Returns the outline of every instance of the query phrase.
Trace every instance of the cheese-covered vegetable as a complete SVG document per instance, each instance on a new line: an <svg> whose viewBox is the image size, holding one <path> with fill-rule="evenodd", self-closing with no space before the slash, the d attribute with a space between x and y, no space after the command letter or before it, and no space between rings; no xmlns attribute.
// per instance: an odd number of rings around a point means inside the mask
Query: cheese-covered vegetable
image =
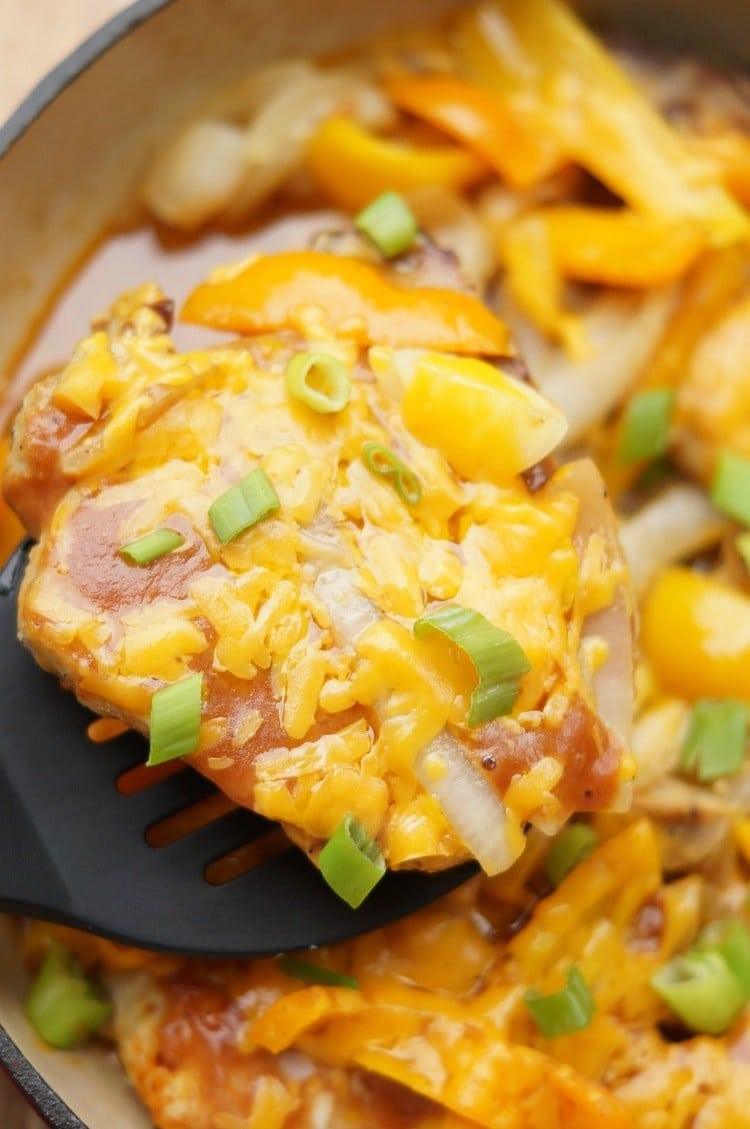
<svg viewBox="0 0 750 1129"><path fill-rule="evenodd" d="M179 354L152 315L160 299L146 289L120 301L125 332L114 319L87 340L24 421L28 432L54 412L59 433L49 461L61 471L43 491L32 466L10 491L21 513L46 499L40 545L24 584L19 622L26 641L44 663L63 673L83 701L152 734L152 762L184 755L234 800L281 822L316 855L346 818L354 817L390 866L447 866L474 854L495 872L523 850L523 823L558 827L576 806L600 808L613 804L628 773L620 731L598 718L597 691L581 646L589 618L620 599L625 575L619 551L601 548L596 530L582 534L588 502L558 474L533 494L522 475L552 452L566 428L563 415L531 387L480 356L505 349L506 329L478 300L462 292L395 285L375 266L322 251L268 255L199 287L187 305L192 317L243 328L255 336L230 348ZM434 782L435 742L450 733L452 774L482 792L482 811L459 813L448 790ZM448 607L469 609L486 634L481 654L447 647L427 627L442 624ZM181 547L135 569L123 559L122 547L167 524ZM82 405L71 397L71 377L89 354L99 357L94 372L103 375L90 426L80 429ZM195 684L202 691L165 725L160 704ZM328 401L341 386L345 393L332 411L309 410L310 390ZM629 655L631 626L627 613L615 626ZM300 402L295 370L302 363L310 387ZM402 343L424 347L402 356ZM583 769L576 748L588 746Z"/></svg>

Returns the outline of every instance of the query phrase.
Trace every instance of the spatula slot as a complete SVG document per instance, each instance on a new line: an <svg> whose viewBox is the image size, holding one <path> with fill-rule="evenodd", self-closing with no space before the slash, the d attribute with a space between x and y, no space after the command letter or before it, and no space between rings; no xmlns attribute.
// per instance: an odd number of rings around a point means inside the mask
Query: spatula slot
<svg viewBox="0 0 750 1129"><path fill-rule="evenodd" d="M284 852L293 849L289 839L281 828L272 828L268 833L259 838L241 845L208 864L204 869L204 878L211 886L220 886L237 878Z"/></svg>
<svg viewBox="0 0 750 1129"><path fill-rule="evenodd" d="M228 797L217 791L151 825L144 834L149 846L159 849L170 845L212 823L237 807Z"/></svg>
<svg viewBox="0 0 750 1129"><path fill-rule="evenodd" d="M118 791L124 796L134 796L151 787L184 771L185 767L182 761L171 761L150 768L142 762L127 769L119 776L116 782Z"/></svg>

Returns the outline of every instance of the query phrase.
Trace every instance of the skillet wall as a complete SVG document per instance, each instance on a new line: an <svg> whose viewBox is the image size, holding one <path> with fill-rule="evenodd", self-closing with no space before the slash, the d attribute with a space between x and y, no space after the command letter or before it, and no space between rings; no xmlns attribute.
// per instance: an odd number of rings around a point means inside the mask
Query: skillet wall
<svg viewBox="0 0 750 1129"><path fill-rule="evenodd" d="M205 102L211 91L237 78L255 64L285 55L322 52L357 42L403 22L414 22L464 7L466 0L381 0L371 5L345 0L141 0L65 61L37 90L0 132L0 383L38 316L67 272L96 237L124 209L157 143ZM0 918L0 1021L27 1057L90 1129L140 1129L149 1123L128 1091L112 1056L98 1050L62 1055L42 1047L24 1020L20 1006L24 988L23 975L11 935ZM591 0L578 5L601 26L632 32L649 41L750 66L750 3L746 0ZM81 1124L60 1105L54 1115L58 1127Z"/></svg>

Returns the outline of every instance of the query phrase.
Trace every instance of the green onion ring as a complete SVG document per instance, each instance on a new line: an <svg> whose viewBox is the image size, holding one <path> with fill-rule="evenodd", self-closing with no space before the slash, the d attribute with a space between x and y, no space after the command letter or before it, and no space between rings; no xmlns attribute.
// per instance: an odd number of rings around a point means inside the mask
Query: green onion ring
<svg viewBox="0 0 750 1129"><path fill-rule="evenodd" d="M376 443L366 443L362 449L362 458L365 464L373 474L390 480L396 491L403 501L410 505L416 505L421 501L422 495L421 484L417 475L388 448Z"/></svg>
<svg viewBox="0 0 750 1129"><path fill-rule="evenodd" d="M337 358L325 353L300 353L293 357L288 364L285 371L285 384L290 395L314 411L320 414L340 413L349 402L352 388L350 376L346 368ZM322 387L315 387L311 380L315 377Z"/></svg>

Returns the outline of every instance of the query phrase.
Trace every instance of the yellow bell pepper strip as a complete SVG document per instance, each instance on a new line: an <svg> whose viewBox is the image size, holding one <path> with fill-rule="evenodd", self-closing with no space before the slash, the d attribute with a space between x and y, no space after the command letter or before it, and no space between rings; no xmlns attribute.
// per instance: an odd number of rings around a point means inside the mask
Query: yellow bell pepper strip
<svg viewBox="0 0 750 1129"><path fill-rule="evenodd" d="M642 608L642 647L658 681L664 689L687 699L709 698L750 700L750 598L711 577L683 568L672 568L664 571L649 590Z"/></svg>
<svg viewBox="0 0 750 1129"><path fill-rule="evenodd" d="M328 329L361 345L381 344L441 349L462 354L499 355L508 351L508 333L505 325L474 296L448 290L400 287L389 281L377 268L356 259L315 251L260 256L237 274L208 281L197 287L188 298L181 316L187 321L237 333L254 334L283 329L304 329L313 321L323 319Z"/></svg>
<svg viewBox="0 0 750 1129"><path fill-rule="evenodd" d="M350 117L339 116L326 119L308 146L308 165L314 177L331 201L349 211L356 212L388 189L407 195L416 190L437 185L444 188L459 191L481 180L487 173L487 164L474 154L456 146L420 146L370 133Z"/></svg>
<svg viewBox="0 0 750 1129"><path fill-rule="evenodd" d="M704 228L711 244L725 245L747 236L748 216L726 191L715 169L712 179L710 162L698 160L680 136L666 123L603 47L562 0L502 0L495 4L482 4L459 22L457 42L461 67L468 79L501 98L529 134L547 135L562 156L584 167L634 208L678 220L694 220Z"/></svg>
<svg viewBox="0 0 750 1129"><path fill-rule="evenodd" d="M415 75L394 78L385 83L386 92L397 107L441 130L471 149L512 186L521 189L531 186L551 171L554 165L543 139L524 130L502 100L485 90L450 75Z"/></svg>
<svg viewBox="0 0 750 1129"><path fill-rule="evenodd" d="M567 421L562 412L532 388L508 377L486 362L474 359L449 357L427 353L416 362L414 374L405 391L401 405L402 417L409 431L428 446L438 448L459 474L471 480L504 483L544 458L554 450L567 431Z"/></svg>

